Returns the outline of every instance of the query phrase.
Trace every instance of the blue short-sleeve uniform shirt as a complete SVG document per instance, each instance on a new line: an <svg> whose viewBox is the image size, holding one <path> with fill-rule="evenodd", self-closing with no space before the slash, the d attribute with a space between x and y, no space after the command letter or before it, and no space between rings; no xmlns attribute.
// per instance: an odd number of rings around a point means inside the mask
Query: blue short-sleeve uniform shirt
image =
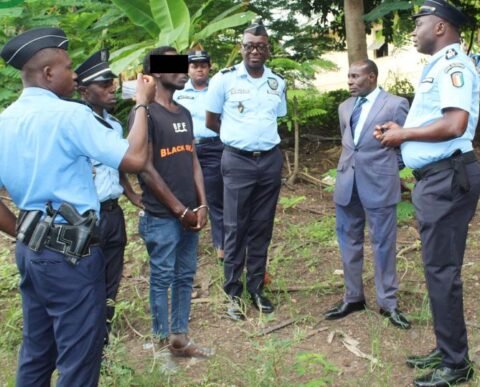
<svg viewBox="0 0 480 387"><path fill-rule="evenodd" d="M202 89L196 89L190 79L185 85L184 89L175 91L174 96L174 100L188 109L191 114L193 122L193 130L195 138L200 138L215 137L219 135L217 133L207 128L205 124L206 114L206 97L208 89L208 86Z"/></svg>
<svg viewBox="0 0 480 387"><path fill-rule="evenodd" d="M287 111L286 100L286 84L283 78L273 72L268 68L264 66L264 72L261 78L252 78L248 73L243 62L237 65L219 72L211 79L207 96L206 110L221 115L221 127L220 136L223 143L233 147L249 151L265 151L271 149L281 141L278 132L277 118L286 115Z"/></svg>
<svg viewBox="0 0 480 387"><path fill-rule="evenodd" d="M92 160L94 176L94 181L99 201L102 202L111 199L117 199L123 194L123 188L120 182L120 178L118 169L110 167L96 160ZM119 139L123 139L123 129L119 121L109 114L104 109L102 119L106 121L111 127L111 129Z"/></svg>
<svg viewBox="0 0 480 387"><path fill-rule="evenodd" d="M46 202L51 201L55 209L63 202L69 202L81 213L91 209L99 212L99 203L93 180L91 159L97 160L113 168L118 168L128 148L128 142L120 137L113 131L106 128L96 120L90 108L78 103L65 101L46 89L32 87L24 89L19 99L0 114L0 180L9 193L17 207L24 210L44 210Z"/></svg>
<svg viewBox="0 0 480 387"><path fill-rule="evenodd" d="M473 150L472 144L478 119L479 109L479 77L474 65L471 60L462 50L459 44L452 44L437 52L425 67L412 104L407 117L404 127L412 128L425 126L443 117L443 109L454 108L461 109L469 113L468 125L464 134L460 137L446 141L432 142L410 141L404 142L401 146L402 155L405 165L411 168L420 168L430 163L449 157L459 148L463 153Z"/></svg>

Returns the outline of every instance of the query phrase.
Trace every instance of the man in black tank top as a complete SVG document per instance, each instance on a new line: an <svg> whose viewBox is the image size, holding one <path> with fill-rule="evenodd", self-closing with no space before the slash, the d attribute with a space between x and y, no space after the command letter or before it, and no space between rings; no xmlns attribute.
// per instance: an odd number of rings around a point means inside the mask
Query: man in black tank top
<svg viewBox="0 0 480 387"><path fill-rule="evenodd" d="M148 106L149 116L149 152L147 166L138 178L143 191L142 201L146 209L141 215L138 229L145 242L150 258L151 277L150 282L150 301L153 334L176 356L199 357L208 357L211 353L210 349L197 346L188 336L188 325L193 281L196 271L198 236L198 231L204 227L207 221L208 210L202 174L193 142L193 128L191 116L187 109L173 101L173 92L183 88L188 79L187 74L179 73L151 73L156 82L156 93L154 101ZM144 63L145 71L150 72L150 55L178 55L173 47L161 47L151 51L146 57ZM171 312L169 314L168 291L171 287Z"/></svg>

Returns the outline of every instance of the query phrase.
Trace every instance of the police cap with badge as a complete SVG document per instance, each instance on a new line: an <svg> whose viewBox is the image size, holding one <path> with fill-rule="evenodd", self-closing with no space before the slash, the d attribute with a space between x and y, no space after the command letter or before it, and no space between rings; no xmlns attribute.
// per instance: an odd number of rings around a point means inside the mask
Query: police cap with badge
<svg viewBox="0 0 480 387"><path fill-rule="evenodd" d="M93 82L99 82L111 80L117 78L117 75L113 73L109 65L108 61L109 57L109 53L107 49L103 49L97 52L96 52L76 68L75 72L77 73L77 81L79 85L87 85Z"/></svg>
<svg viewBox="0 0 480 387"><path fill-rule="evenodd" d="M39 51L48 48L58 48L67 50L68 46L68 40L63 30L58 28L44 27L31 29L13 38L6 43L0 52L0 56L4 59L6 63L17 69L21 70L26 63Z"/></svg>
<svg viewBox="0 0 480 387"><path fill-rule="evenodd" d="M192 50L194 51L190 51L187 53L188 57L188 63L210 63L210 57L207 51L203 50Z"/></svg>
<svg viewBox="0 0 480 387"><path fill-rule="evenodd" d="M425 16L433 15L441 18L448 22L457 28L459 28L463 25L468 23L469 21L468 17L457 8L450 4L444 0L426 0L420 8L419 12L413 15L414 19Z"/></svg>

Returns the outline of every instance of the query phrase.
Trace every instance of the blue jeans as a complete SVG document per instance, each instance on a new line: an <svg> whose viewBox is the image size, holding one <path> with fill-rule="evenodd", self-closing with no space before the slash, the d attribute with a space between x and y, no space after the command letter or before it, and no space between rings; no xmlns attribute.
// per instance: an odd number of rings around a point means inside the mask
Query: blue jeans
<svg viewBox="0 0 480 387"><path fill-rule="evenodd" d="M193 280L196 272L197 256L198 234L184 229L178 219L171 217L156 217L146 212L140 217L139 226L139 231L146 245L150 258L150 304L153 328L153 334L161 338L168 337L170 333L188 333L188 323L190 312L191 299ZM171 327L169 323L168 291L171 286Z"/></svg>

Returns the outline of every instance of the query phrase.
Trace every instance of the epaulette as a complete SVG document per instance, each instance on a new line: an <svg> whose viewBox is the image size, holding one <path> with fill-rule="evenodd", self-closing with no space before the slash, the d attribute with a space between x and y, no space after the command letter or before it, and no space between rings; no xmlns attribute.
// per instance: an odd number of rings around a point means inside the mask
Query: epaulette
<svg viewBox="0 0 480 387"><path fill-rule="evenodd" d="M220 73L225 74L236 70L236 67L235 66L231 66L231 67L226 68L220 71Z"/></svg>
<svg viewBox="0 0 480 387"><path fill-rule="evenodd" d="M99 115L94 111L92 110L94 116L99 123L100 123L104 126L110 129L114 129L113 128L110 123L107 122L104 118Z"/></svg>
<svg viewBox="0 0 480 387"><path fill-rule="evenodd" d="M65 97L61 97L61 99L68 102L72 102L80 104L87 106L88 106L86 102L82 100L76 99Z"/></svg>
<svg viewBox="0 0 480 387"><path fill-rule="evenodd" d="M111 118L114 122L115 121L121 125L122 125L122 122L118 119L112 115L110 114L109 113L110 120Z"/></svg>
<svg viewBox="0 0 480 387"><path fill-rule="evenodd" d="M283 80L285 79L283 76L276 72L272 70L271 71L271 72Z"/></svg>

